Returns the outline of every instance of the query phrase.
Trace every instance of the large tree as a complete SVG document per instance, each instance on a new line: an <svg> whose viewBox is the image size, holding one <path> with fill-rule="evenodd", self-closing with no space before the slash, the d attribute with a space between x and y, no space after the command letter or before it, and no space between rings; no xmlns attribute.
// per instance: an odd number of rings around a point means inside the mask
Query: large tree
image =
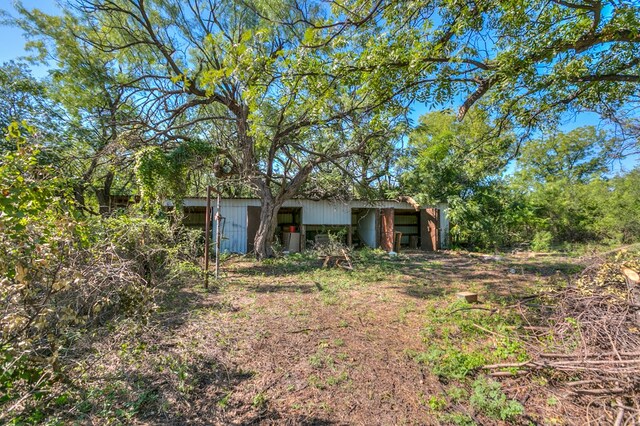
<svg viewBox="0 0 640 426"><path fill-rule="evenodd" d="M370 88L366 73L352 69L352 60L362 52L352 34L333 34L331 25L317 26L318 22L331 21L331 11L320 4L301 5L290 1L273 2L221 0L80 0L74 8L67 8L59 26L78 41L115 60L113 65L131 77L120 80L120 86L130 91L141 114L149 144L167 146L195 139L206 140L213 144L217 155L218 175L232 177L250 186L261 200L261 217L255 243L257 257L270 257L278 210L286 200L296 195L307 179L322 164L342 164L348 158L379 154L381 141L388 142L398 110L390 102L394 93ZM208 140L220 123L232 130L224 140ZM293 25L278 24L294 21Z"/></svg>
<svg viewBox="0 0 640 426"><path fill-rule="evenodd" d="M586 126L577 128L566 133L556 132L542 135L529 141L522 147L521 154L516 164L516 177L526 185L530 185L536 182L542 184L562 179L572 184L586 182L591 178L611 172L610 165L618 151L619 141L615 138L611 138L604 129L599 130L592 126Z"/></svg>
<svg viewBox="0 0 640 426"><path fill-rule="evenodd" d="M624 203L631 202L635 193L626 191L625 196L618 197L607 193L613 191L617 186L625 192L625 183L633 180L633 174L612 179L614 159L619 141L611 137L604 131L591 126L585 126L566 132L556 132L545 134L526 142L522 148L520 157L515 164L515 170L511 183L512 188L525 196L530 207L536 218L536 227L539 236L546 232L552 242L596 240L599 235L604 235L601 218L610 213L611 203L620 201ZM623 207L611 216L618 216L621 220L615 223L615 228L624 229L633 221L625 220L628 216ZM631 233L623 238L632 239Z"/></svg>
<svg viewBox="0 0 640 426"><path fill-rule="evenodd" d="M418 126L410 133L407 146L398 162L400 174L400 188L425 203L444 202L449 203L448 216L451 222L452 243L473 247L496 248L511 244L518 238L513 231L520 226L527 212L523 208L520 195L512 190L503 176L511 156L510 148L513 144L513 134L504 131L500 137L487 137L494 124L483 111L472 111L464 122L459 122L452 111L430 112L420 117Z"/></svg>
<svg viewBox="0 0 640 426"><path fill-rule="evenodd" d="M142 142L137 112L132 98L136 93L122 87L120 81L129 78L125 70L119 68L114 57L96 49L73 36L82 26L68 16L50 16L35 10L29 11L19 5L18 9L25 17L12 21L20 26L32 40L30 45L35 54L31 59L47 62L51 68L46 79L38 82L50 103L56 106L58 126L55 141L47 145L47 151L58 157L58 162L72 182L75 199L82 211L105 215L111 213L111 200L113 193L126 193L133 180L134 151ZM43 128L51 127L49 123L33 122ZM33 120L28 116L23 116L29 123Z"/></svg>
<svg viewBox="0 0 640 426"><path fill-rule="evenodd" d="M511 156L510 149L513 144L513 135L505 131L500 137L487 137L494 125L485 112L480 111L471 113L464 122L458 122L453 111L430 112L420 117L418 125L410 132L406 148L398 162L400 174L400 183L403 189L422 202L447 202L456 197L466 199L473 195L480 187L488 185L502 174Z"/></svg>

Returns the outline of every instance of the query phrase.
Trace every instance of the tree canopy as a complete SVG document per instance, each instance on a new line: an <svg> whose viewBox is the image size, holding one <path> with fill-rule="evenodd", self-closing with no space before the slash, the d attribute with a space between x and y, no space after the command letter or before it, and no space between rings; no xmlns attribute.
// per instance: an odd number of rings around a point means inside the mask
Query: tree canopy
<svg viewBox="0 0 640 426"><path fill-rule="evenodd" d="M232 1L192 1L185 2L123 2L81 1L61 17L49 17L22 9L28 19L22 22L34 35L43 34L54 39L56 56L73 67L79 66L78 57L69 58L65 53L68 37L86 52L95 52L115 80L121 93L137 112L136 125L145 126L142 134L149 145L168 149L186 141L201 140L212 144L216 158L217 178L232 177L250 188L261 198L263 215L256 243L259 256L269 256L276 211L284 201L297 193L310 175L320 164L333 164L354 178L366 180L371 171L350 166L355 158L379 156L389 149L397 116L392 96L367 88L366 74L346 65L349 61L335 58L354 56L353 41L344 36L334 38L330 43L314 44L324 31L305 19L299 19L295 25L274 25L274 21L294 18L298 12L288 3L240 3ZM324 18L321 5L308 5L303 16L312 16L314 23ZM57 32L47 31L54 26Z"/></svg>
<svg viewBox="0 0 640 426"><path fill-rule="evenodd" d="M81 183L96 179L92 186L101 206L116 180L122 189L131 183L131 165L136 164L137 184L145 196L177 199L206 182L230 194L252 194L261 198L262 214L255 245L261 258L270 256L276 211L287 199L303 193L317 197L344 195L421 195L430 201L455 196L467 201L501 179L507 163L519 156L520 173L566 173L585 183L593 173L607 171L596 151L624 157L635 145L634 108L638 98L638 5L633 2L578 1L454 2L378 0L353 0L342 2L300 1L164 0L82 0L67 5L58 17L18 7L22 17L15 20L29 35L41 58L55 59L56 98L74 118L87 146ZM631 141L586 133L581 137L557 134L557 127L568 114L592 111L630 131ZM404 173L398 182L386 172L393 169L397 143L407 129L406 113L421 102L431 110L457 108L457 114L437 113L423 120L409 138L409 152L396 166ZM526 141L543 133L550 146ZM546 158L553 148L567 154ZM589 154L583 163L570 157ZM601 146L591 144L597 135Z"/></svg>
<svg viewBox="0 0 640 426"><path fill-rule="evenodd" d="M599 1L520 1L441 2L416 2L402 8L402 2L375 2L389 31L385 35L394 44L385 66L405 66L407 79L418 88L417 95L428 101L448 101L452 95L462 99L458 115L461 119L477 102L526 128L544 126L556 121L559 114L568 111L597 111L607 117L614 117L637 98L640 75L638 60L640 38L637 29L640 24L640 7L636 2L626 1L612 3Z"/></svg>

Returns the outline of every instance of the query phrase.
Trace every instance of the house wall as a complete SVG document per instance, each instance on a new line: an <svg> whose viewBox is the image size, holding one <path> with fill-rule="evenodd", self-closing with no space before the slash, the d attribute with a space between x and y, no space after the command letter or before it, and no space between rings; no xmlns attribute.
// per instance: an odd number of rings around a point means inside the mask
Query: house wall
<svg viewBox="0 0 640 426"><path fill-rule="evenodd" d="M232 199L221 199L221 214L224 219L221 242L221 252L246 253L247 249L247 205L255 201L258 206L260 201L254 200ZM198 198L190 198L183 201L185 207L197 207L206 208L206 200ZM204 229L204 210L203 213L197 217L197 223L191 223L192 227L200 224ZM212 244L215 244L216 230L215 220L212 224ZM216 198L212 199L212 219L216 209Z"/></svg>
<svg viewBox="0 0 640 426"><path fill-rule="evenodd" d="M318 201L310 200L301 200L296 199L292 200L287 200L282 207L295 207L302 208L302 225L347 225L351 224L351 204L342 202L332 202L328 200L322 200Z"/></svg>
<svg viewBox="0 0 640 426"><path fill-rule="evenodd" d="M440 236L438 227L439 225L439 216L438 209L433 207L421 209L420 216L422 225L420 230L421 238L421 249L425 251L433 251L438 250Z"/></svg>

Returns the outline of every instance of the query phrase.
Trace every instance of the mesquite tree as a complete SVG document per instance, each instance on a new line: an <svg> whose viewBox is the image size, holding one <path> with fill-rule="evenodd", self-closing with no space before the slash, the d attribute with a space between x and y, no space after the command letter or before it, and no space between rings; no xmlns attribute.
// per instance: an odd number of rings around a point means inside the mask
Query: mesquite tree
<svg viewBox="0 0 640 426"><path fill-rule="evenodd" d="M108 215L112 213L112 195L126 193L132 185L134 157L131 153L145 143L142 137L144 130L139 124L139 115L134 103L135 92L119 84L130 77L125 70L119 68L113 55L102 52L73 36L83 26L70 16L49 16L36 10L30 11L19 5L17 10L24 16L13 20L32 40L36 58L46 62L51 58L49 76L38 83L41 87L42 106L37 109L40 118L29 115L24 116L27 122L32 123L38 128L55 134L55 137L40 138L50 156L54 154L72 186L75 200L83 213Z"/></svg>
<svg viewBox="0 0 640 426"><path fill-rule="evenodd" d="M195 139L205 140L214 145L220 172L250 186L260 199L262 209L255 244L257 258L269 257L279 209L285 201L296 195L311 174L324 164L336 164L346 170L352 158L376 156L388 151L391 130L401 107L390 102L395 94L369 85L367 73L353 69L353 63L361 52L353 33L335 34L329 21L332 11L319 4L301 5L295 2L208 0L81 0L67 7L59 24L68 27L69 36L114 60L112 65L122 71L119 84L131 93L129 99L135 102L149 144L156 146ZM209 131L222 125L230 131L224 140L209 138L220 133Z"/></svg>

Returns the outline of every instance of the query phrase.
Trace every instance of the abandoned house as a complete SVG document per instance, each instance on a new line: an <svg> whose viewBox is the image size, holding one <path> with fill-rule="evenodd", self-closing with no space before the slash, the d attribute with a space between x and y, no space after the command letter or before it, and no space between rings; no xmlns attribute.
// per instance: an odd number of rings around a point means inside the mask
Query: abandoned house
<svg viewBox="0 0 640 426"><path fill-rule="evenodd" d="M446 204L415 208L409 203L397 201L347 201L292 199L285 202L279 211L277 217L278 224L275 239L283 250L297 252L327 240L330 234L341 238L342 242L352 247L362 247L381 248L387 251L396 251L404 249L419 249L431 251L447 247L449 223L446 214ZM260 200L252 198L221 199L221 252L248 253L253 250L254 239L258 228L260 215ZM205 229L206 198L185 198L183 202L185 225ZM215 215L215 199L211 207ZM215 225L212 230L215 238Z"/></svg>

